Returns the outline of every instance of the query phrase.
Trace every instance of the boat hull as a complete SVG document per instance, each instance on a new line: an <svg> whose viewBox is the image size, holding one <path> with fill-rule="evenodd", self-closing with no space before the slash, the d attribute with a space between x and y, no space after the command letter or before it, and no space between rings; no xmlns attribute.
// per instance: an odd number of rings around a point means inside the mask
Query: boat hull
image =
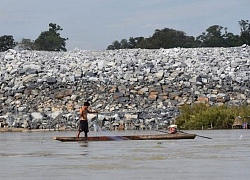
<svg viewBox="0 0 250 180"><path fill-rule="evenodd" d="M86 141L114 141L133 140L167 140L186 139L194 139L196 136L196 134L158 134L156 135L139 135L113 136L95 136L84 138L86 137L55 137L52 139L57 140L63 142L67 142Z"/></svg>

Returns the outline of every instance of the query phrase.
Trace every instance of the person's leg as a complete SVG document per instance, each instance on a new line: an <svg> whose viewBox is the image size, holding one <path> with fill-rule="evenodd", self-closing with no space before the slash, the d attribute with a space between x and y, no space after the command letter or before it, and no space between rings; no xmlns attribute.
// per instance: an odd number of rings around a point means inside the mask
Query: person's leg
<svg viewBox="0 0 250 180"><path fill-rule="evenodd" d="M85 131L85 138L89 137L88 136L87 133L89 133Z"/></svg>
<svg viewBox="0 0 250 180"><path fill-rule="evenodd" d="M83 130L85 134L85 138L87 138L88 135L86 134L89 132L88 125L88 121L87 120L82 122L84 123L83 126Z"/></svg>
<svg viewBox="0 0 250 180"><path fill-rule="evenodd" d="M83 121L80 120L77 134L76 135L77 138L81 137L80 136L80 134L83 130Z"/></svg>
<svg viewBox="0 0 250 180"><path fill-rule="evenodd" d="M80 135L80 131L78 131L76 135L76 136L78 139Z"/></svg>

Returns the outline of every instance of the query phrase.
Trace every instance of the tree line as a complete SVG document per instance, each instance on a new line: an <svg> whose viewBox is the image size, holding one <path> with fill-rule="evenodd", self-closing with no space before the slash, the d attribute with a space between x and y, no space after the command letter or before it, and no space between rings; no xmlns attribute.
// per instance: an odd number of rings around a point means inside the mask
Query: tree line
<svg viewBox="0 0 250 180"><path fill-rule="evenodd" d="M60 33L63 29L58 25L53 23L49 23L49 29L50 30L41 32L37 39L35 40L28 39L24 38L19 42L15 42L15 41L12 35L8 35L0 36L0 52L3 52L9 49L17 48L20 50L29 50L48 51L67 51L66 46L66 41L69 38L65 38L61 37Z"/></svg>
<svg viewBox="0 0 250 180"><path fill-rule="evenodd" d="M163 49L178 47L188 48L205 47L235 47L244 44L250 45L250 24L248 20L242 20L238 21L240 29L240 35L235 35L229 31L228 33L228 28L217 25L210 26L205 32L195 38L196 37L186 35L186 33L182 31L177 30L168 28L160 29L162 30L156 29L154 33L151 37L146 38L142 37L131 37L127 40L128 39L123 39L119 42L118 40L113 41L113 43L107 47L107 50L122 49L132 49L136 48L149 49L154 49L165 48Z"/></svg>
<svg viewBox="0 0 250 180"><path fill-rule="evenodd" d="M121 41L115 40L112 44L107 47L107 50L124 49L132 49L136 48L149 49L156 49L163 48L165 49L177 47L189 48L204 47L233 47L240 46L244 44L250 45L250 24L248 20L241 20L238 21L240 29L240 35L235 35L229 31L228 33L228 28L217 25L210 26L205 32L195 38L195 37L186 35L186 33L182 31L177 30L168 28L161 29L156 29L153 35L147 38L143 37L131 37L127 40L128 39L122 39ZM15 41L12 35L8 35L0 36L0 53L9 49L17 48L20 50L29 50L52 51L67 51L66 46L66 41L69 39L61 37L60 33L63 29L58 25L50 22L49 26L49 30L41 32L41 33L36 40L33 40L24 38L19 42Z"/></svg>

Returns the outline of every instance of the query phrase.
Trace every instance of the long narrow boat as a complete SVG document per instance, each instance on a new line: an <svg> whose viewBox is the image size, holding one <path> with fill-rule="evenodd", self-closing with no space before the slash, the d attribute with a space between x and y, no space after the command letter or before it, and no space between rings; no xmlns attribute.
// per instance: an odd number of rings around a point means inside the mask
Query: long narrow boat
<svg viewBox="0 0 250 180"><path fill-rule="evenodd" d="M78 137L80 138L74 137L53 137L54 140L57 140L63 142L68 142L87 141L114 141L133 140L167 140L186 139L194 139L196 136L196 134L186 134L178 133L176 134L165 134L147 135L134 135L116 136L93 136L85 138L86 137Z"/></svg>

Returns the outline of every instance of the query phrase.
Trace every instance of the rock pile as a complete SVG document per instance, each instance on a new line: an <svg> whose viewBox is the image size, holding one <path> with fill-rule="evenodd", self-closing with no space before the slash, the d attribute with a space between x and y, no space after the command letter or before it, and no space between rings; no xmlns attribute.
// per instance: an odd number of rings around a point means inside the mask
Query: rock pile
<svg viewBox="0 0 250 180"><path fill-rule="evenodd" d="M169 121L179 113L177 107L186 103L190 104L199 101L217 105L224 104L233 105L250 104L250 98L249 88L250 84L250 48L246 44L240 47L226 48L181 48L148 50L142 49L98 51L88 51L75 49L74 51L66 52L15 51L11 49L0 54L0 122L6 120L5 124L12 126L20 125L26 127L30 125L34 128L53 128L62 126L75 127L79 107L88 99L93 109L97 109L101 112L98 119L102 119L108 115L120 120L134 120L141 120L137 123L149 126L153 122L159 125Z"/></svg>

